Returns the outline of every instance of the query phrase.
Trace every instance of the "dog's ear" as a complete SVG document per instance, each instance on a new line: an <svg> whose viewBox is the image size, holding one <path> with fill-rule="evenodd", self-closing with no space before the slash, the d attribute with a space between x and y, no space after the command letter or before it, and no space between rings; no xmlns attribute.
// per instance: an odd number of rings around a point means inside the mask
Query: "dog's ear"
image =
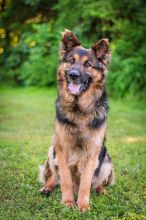
<svg viewBox="0 0 146 220"><path fill-rule="evenodd" d="M108 64L110 60L111 54L111 52L109 48L109 43L108 39L103 39L99 41L97 43L91 47L94 51L98 59L102 61L105 65L109 65Z"/></svg>
<svg viewBox="0 0 146 220"><path fill-rule="evenodd" d="M64 59L67 55L73 48L73 47L81 45L81 44L76 36L69 30L65 29L65 31L61 33L62 35L62 37L61 42L62 40L60 52L61 59Z"/></svg>

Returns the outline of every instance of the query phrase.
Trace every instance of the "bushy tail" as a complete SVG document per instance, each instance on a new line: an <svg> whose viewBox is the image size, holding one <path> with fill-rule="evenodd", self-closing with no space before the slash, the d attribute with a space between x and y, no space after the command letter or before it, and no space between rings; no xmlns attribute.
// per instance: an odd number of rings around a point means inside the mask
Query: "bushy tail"
<svg viewBox="0 0 146 220"><path fill-rule="evenodd" d="M52 173L49 162L49 157L43 166L42 164L39 168L40 172L39 173L39 179L41 183L46 184L47 180L52 176Z"/></svg>
<svg viewBox="0 0 146 220"><path fill-rule="evenodd" d="M44 173L45 171L45 166L44 165L40 165L39 168L39 181L44 185L46 182Z"/></svg>
<svg viewBox="0 0 146 220"><path fill-rule="evenodd" d="M111 174L108 181L109 185L114 185L115 183L115 175L113 167L112 168Z"/></svg>

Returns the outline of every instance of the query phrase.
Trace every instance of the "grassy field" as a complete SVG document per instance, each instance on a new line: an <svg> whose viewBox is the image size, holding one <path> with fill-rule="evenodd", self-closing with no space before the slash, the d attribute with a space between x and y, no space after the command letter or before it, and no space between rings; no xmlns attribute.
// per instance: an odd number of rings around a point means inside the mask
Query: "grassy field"
<svg viewBox="0 0 146 220"><path fill-rule="evenodd" d="M1 163L0 168L0 186L1 184L0 199L1 203L0 210L0 219L5 220L17 220L21 219L28 220L62 220L71 219L111 220L116 220L121 219L125 220L146 219L146 214L144 208L144 204L146 201L146 190L145 186L146 182L146 103L139 102L132 99L122 101L116 100L110 100L110 109L108 123L107 142L107 146L112 158L114 164L116 176L116 184L108 189L108 195L98 195L94 192L91 192L90 205L91 203L91 211L84 213L80 213L77 209L71 210L60 203L61 194L59 188L55 189L51 196L47 198L42 196L38 191L41 185L38 181L38 166L43 163L47 156L48 147L51 142L51 137L53 133L53 129L55 114L55 109L54 104L57 94L55 89L21 88L7 88L3 87L0 91L0 159Z"/></svg>

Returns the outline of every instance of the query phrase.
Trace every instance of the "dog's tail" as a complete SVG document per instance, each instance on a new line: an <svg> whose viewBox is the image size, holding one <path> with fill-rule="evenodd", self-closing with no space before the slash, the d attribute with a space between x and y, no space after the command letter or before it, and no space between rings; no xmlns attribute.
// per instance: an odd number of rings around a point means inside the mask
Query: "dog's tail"
<svg viewBox="0 0 146 220"><path fill-rule="evenodd" d="M50 161L49 156L48 158L44 165L39 166L39 172L40 170L39 175L39 179L42 184L45 185L47 181L52 175L52 171L50 165Z"/></svg>
<svg viewBox="0 0 146 220"><path fill-rule="evenodd" d="M55 155L56 157L55 151L53 146L52 145L49 149L48 157L44 165L39 166L39 181L44 185L45 185L49 178L52 176L53 172L57 172L55 170L55 160L56 162L55 158L56 160Z"/></svg>
<svg viewBox="0 0 146 220"><path fill-rule="evenodd" d="M108 180L108 184L110 185L114 185L115 183L115 174L113 166L111 172L111 173Z"/></svg>
<svg viewBox="0 0 146 220"><path fill-rule="evenodd" d="M45 165L40 165L39 168L39 182L43 184L43 186L46 182L44 173L45 171Z"/></svg>

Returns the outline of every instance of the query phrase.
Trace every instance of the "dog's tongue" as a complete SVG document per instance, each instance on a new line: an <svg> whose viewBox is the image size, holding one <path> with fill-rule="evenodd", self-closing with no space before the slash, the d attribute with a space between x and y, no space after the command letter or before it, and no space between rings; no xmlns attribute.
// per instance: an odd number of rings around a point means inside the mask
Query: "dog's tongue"
<svg viewBox="0 0 146 220"><path fill-rule="evenodd" d="M80 84L78 84L71 82L73 83L70 83L68 87L71 93L74 94L78 94L80 90Z"/></svg>

